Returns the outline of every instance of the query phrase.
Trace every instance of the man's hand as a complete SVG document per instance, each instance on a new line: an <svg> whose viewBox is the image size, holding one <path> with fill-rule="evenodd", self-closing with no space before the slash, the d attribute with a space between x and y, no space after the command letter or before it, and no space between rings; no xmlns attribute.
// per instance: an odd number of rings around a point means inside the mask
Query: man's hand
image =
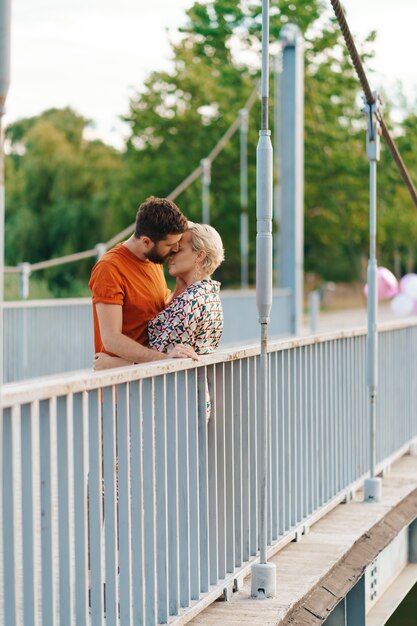
<svg viewBox="0 0 417 626"><path fill-rule="evenodd" d="M171 349L167 350L167 355L171 358L191 358L196 361L198 361L199 357L193 349L189 345L185 344L178 344Z"/></svg>

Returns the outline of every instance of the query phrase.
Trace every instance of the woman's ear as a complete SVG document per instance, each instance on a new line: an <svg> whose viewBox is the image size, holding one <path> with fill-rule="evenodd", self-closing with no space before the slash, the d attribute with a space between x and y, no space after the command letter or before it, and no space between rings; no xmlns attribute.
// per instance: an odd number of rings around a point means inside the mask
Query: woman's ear
<svg viewBox="0 0 417 626"><path fill-rule="evenodd" d="M201 262L205 259L207 255L205 251L204 250L200 250L197 254L197 256L196 258L198 262Z"/></svg>

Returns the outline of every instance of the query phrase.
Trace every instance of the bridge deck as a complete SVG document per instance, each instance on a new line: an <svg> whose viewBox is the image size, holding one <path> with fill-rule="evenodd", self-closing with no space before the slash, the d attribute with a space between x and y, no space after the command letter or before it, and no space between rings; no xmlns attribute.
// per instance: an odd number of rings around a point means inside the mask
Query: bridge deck
<svg viewBox="0 0 417 626"><path fill-rule="evenodd" d="M415 501L417 497L414 492L417 487L417 456L405 455L393 465L389 474L383 478L383 494L381 503L362 503L363 494L360 490L349 504L340 504L312 527L308 533L298 542L290 543L270 560L277 567L277 598L269 600L250 600L250 576L245 580L241 589L232 596L229 602L217 601L190 622L194 626L220 625L225 626L242 626L246 624L252 626L283 626L290 623L290 614L297 606L299 615L292 614L292 623L313 625L323 623L327 609L321 592L326 589L323 579L332 571L332 583L337 584L337 572L334 568L359 540L363 537L390 512L396 512L399 507L411 499ZM337 602L337 596L333 602L333 607ZM307 612L304 619L301 615Z"/></svg>

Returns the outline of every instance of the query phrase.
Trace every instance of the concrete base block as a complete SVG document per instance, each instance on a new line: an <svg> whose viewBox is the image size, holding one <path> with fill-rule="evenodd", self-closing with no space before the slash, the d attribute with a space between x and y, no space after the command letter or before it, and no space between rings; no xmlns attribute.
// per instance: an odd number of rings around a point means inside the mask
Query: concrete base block
<svg viewBox="0 0 417 626"><path fill-rule="evenodd" d="M380 502L382 495L382 482L380 478L374 477L376 478L371 478L365 479L364 486L364 502Z"/></svg>
<svg viewBox="0 0 417 626"><path fill-rule="evenodd" d="M264 564L254 564L251 568L251 597L262 599L275 597L276 593L276 569L275 565L268 563Z"/></svg>

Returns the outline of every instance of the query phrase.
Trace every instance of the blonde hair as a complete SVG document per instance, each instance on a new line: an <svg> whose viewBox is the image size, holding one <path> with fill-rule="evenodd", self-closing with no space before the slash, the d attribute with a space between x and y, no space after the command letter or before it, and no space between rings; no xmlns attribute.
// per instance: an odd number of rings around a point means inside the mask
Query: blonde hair
<svg viewBox="0 0 417 626"><path fill-rule="evenodd" d="M188 230L191 234L191 245L194 252L204 251L206 255L202 261L201 268L210 276L224 260L224 250L222 241L218 232L211 225L194 223L189 221L188 224Z"/></svg>

